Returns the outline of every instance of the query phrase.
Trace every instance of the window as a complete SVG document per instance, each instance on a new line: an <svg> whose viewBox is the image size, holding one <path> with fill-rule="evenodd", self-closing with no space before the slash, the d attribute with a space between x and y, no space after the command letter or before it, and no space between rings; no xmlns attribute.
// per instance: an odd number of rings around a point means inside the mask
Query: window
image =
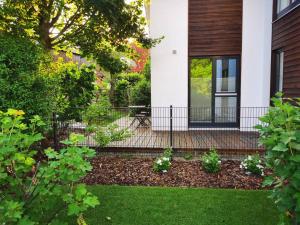
<svg viewBox="0 0 300 225"><path fill-rule="evenodd" d="M286 13L291 9L297 5L300 4L300 0L277 0L277 12L278 16L280 16Z"/></svg>
<svg viewBox="0 0 300 225"><path fill-rule="evenodd" d="M189 116L190 126L195 127L234 127L238 126L239 89L240 77L240 58L235 56L225 56L221 57L206 57L192 58L190 59L189 100Z"/></svg>
<svg viewBox="0 0 300 225"><path fill-rule="evenodd" d="M284 64L284 52L281 50L280 50L276 52L276 81L275 92L282 92L283 90L283 82Z"/></svg>

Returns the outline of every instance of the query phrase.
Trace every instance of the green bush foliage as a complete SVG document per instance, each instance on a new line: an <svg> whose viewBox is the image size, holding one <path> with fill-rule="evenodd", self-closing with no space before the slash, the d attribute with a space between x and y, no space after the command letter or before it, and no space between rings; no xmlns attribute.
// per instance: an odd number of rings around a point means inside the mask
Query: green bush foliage
<svg viewBox="0 0 300 225"><path fill-rule="evenodd" d="M245 159L241 162L240 168L245 170L246 172L247 173L257 175L264 176L264 168L263 163L259 155L257 154L255 155L250 155Z"/></svg>
<svg viewBox="0 0 300 225"><path fill-rule="evenodd" d="M215 148L211 149L210 150L208 153L204 153L202 157L201 158L202 166L205 171L209 173L216 173L220 171L221 167L221 161L220 157L217 152Z"/></svg>
<svg viewBox="0 0 300 225"><path fill-rule="evenodd" d="M112 100L115 106L120 107L125 107L129 105L129 97L130 85L131 85L129 81L122 79L120 80L118 80L115 85L114 95Z"/></svg>
<svg viewBox="0 0 300 225"><path fill-rule="evenodd" d="M171 167L171 164L173 152L172 148L166 148L162 156L157 158L154 162L153 169L154 172L163 173L164 173L168 172Z"/></svg>
<svg viewBox="0 0 300 225"><path fill-rule="evenodd" d="M24 224L28 225L41 224L62 224L55 220L57 214L65 213L69 216L78 216L82 217L84 212L90 207L94 207L99 204L97 197L88 192L85 185L77 183L93 168L88 160L95 155L95 151L88 148L75 147L78 142L83 141L84 137L79 135L71 134L70 138L63 142L67 147L57 152L52 149L47 149L44 151L46 160L41 161L37 161L37 152L35 149L36 144L43 139L43 136L37 132L37 128L44 125L39 116L34 116L30 121L28 125L24 123L24 111L10 109L6 112L0 112L0 218L0 224ZM57 209L55 210L47 208L55 198Z"/></svg>
<svg viewBox="0 0 300 225"><path fill-rule="evenodd" d="M130 92L130 104L133 105L141 105L150 106L151 104L151 86L150 81L144 79L140 81L134 86L133 86Z"/></svg>
<svg viewBox="0 0 300 225"><path fill-rule="evenodd" d="M55 106L54 91L53 87L56 83L54 77L46 76L43 72L43 70L47 65L49 58L37 45L26 39L14 37L0 33L0 109L5 110L9 108L24 109L29 117L37 114L42 116L44 118L48 118Z"/></svg>
<svg viewBox="0 0 300 225"><path fill-rule="evenodd" d="M95 133L94 138L99 147L103 148L107 146L109 143L117 141L121 141L125 139L130 137L133 134L127 129L123 129L119 128L119 126L115 124L110 124L106 127L102 127L100 126L92 127L90 131Z"/></svg>
<svg viewBox="0 0 300 225"><path fill-rule="evenodd" d="M81 65L80 67L76 64L71 62L65 63L59 61L53 64L56 69L55 76L57 77L60 89L59 90L59 101L64 103L64 110L58 110L63 112L60 115L60 119L65 120L72 120L81 121L81 114L84 109L90 105L95 95L96 88L95 84L96 78L94 65Z"/></svg>
<svg viewBox="0 0 300 225"><path fill-rule="evenodd" d="M273 187L273 190L271 196L281 213L281 224L291 224L293 225L300 224L300 106L300 98L294 104L294 105L287 101L285 102L281 99L281 95L279 93L278 98L273 99L274 107L271 107L266 115L260 118L261 124L256 127L260 133L260 143L266 147L266 159L267 165L274 173L266 178L264 184Z"/></svg>

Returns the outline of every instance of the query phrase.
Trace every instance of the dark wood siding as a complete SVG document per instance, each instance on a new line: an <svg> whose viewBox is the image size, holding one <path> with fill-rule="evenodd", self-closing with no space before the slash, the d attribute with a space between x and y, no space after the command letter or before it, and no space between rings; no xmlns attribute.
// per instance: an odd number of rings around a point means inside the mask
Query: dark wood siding
<svg viewBox="0 0 300 225"><path fill-rule="evenodd" d="M241 55L242 39L242 0L189 0L189 56L212 56L235 55Z"/></svg>
<svg viewBox="0 0 300 225"><path fill-rule="evenodd" d="M275 51L281 48L284 52L284 70L283 91L287 97L300 97L300 6L289 13L273 23L273 33L272 50ZM275 72L273 67L272 78L274 83ZM274 68L274 59L273 61L273 66Z"/></svg>

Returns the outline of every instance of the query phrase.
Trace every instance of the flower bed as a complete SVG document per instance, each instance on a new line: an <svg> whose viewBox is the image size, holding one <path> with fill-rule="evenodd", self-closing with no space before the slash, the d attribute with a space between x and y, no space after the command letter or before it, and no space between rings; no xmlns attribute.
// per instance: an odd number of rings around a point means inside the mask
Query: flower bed
<svg viewBox="0 0 300 225"><path fill-rule="evenodd" d="M247 175L244 170L240 168L240 162L236 161L223 161L222 163L220 172L213 174L208 173L203 170L200 161L194 161L172 160L172 166L168 172L164 173L155 173L153 170L153 158L131 158L109 157L97 157L92 160L93 170L84 180L87 184L103 184L132 185L155 186L186 187L200 187L223 188L250 189L262 189L261 184L263 180L262 176L251 175Z"/></svg>

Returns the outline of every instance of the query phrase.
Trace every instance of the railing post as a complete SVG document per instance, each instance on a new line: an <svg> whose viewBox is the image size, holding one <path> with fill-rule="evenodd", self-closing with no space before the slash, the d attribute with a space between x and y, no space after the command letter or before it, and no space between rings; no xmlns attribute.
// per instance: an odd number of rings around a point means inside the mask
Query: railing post
<svg viewBox="0 0 300 225"><path fill-rule="evenodd" d="M53 135L54 147L55 151L58 151L59 149L58 144L58 140L57 125L57 120L56 113L53 113L52 115L53 131Z"/></svg>
<svg viewBox="0 0 300 225"><path fill-rule="evenodd" d="M173 107L174 106L170 105L170 148L174 147L173 146Z"/></svg>

